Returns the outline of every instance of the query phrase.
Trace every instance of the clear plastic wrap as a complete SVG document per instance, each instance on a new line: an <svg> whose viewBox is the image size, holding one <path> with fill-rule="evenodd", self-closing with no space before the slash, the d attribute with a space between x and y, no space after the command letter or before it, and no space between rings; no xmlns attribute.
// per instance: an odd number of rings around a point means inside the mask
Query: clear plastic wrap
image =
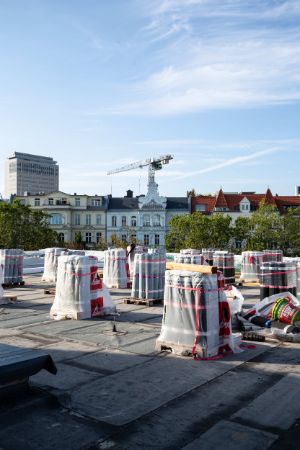
<svg viewBox="0 0 300 450"><path fill-rule="evenodd" d="M297 265L297 297L300 301L300 263L298 260Z"/></svg>
<svg viewBox="0 0 300 450"><path fill-rule="evenodd" d="M19 249L0 249L0 263L2 267L3 271L3 284L7 284L20 283L23 281L23 264L24 254L23 250Z"/></svg>
<svg viewBox="0 0 300 450"><path fill-rule="evenodd" d="M187 352L202 357L212 357L218 355L220 343L219 330L219 298L217 280L217 275L203 275L200 273L171 270L166 272L165 279L164 310L162 326L161 332L156 344L157 348L166 347L170 346L175 353L184 354Z"/></svg>
<svg viewBox="0 0 300 450"><path fill-rule="evenodd" d="M166 262L165 253L158 252L154 251L135 255L134 262L134 273L133 277L131 297L145 299L163 299Z"/></svg>
<svg viewBox="0 0 300 450"><path fill-rule="evenodd" d="M263 262L269 262L273 261L282 262L283 260L283 252L284 251L276 249L278 250L263 250Z"/></svg>
<svg viewBox="0 0 300 450"><path fill-rule="evenodd" d="M241 273L240 280L248 282L258 282L260 274L260 267L263 262L263 252L247 251L242 253L242 258Z"/></svg>
<svg viewBox="0 0 300 450"><path fill-rule="evenodd" d="M260 299L262 300L265 298L278 293L287 291L291 292L295 297L297 293L297 268L296 263L292 262L280 262L272 261L270 262L266 262L261 264L260 271Z"/></svg>
<svg viewBox="0 0 300 450"><path fill-rule="evenodd" d="M54 302L49 313L51 317L58 320L67 318L80 319L84 319L114 313L116 309L110 297L104 288L97 269L97 259L89 256L71 255L63 255L58 258L56 292Z"/></svg>
<svg viewBox="0 0 300 450"><path fill-rule="evenodd" d="M104 284L109 288L127 288L129 280L128 279L126 250L119 248L117 249L109 249L104 252L104 259L103 280Z"/></svg>
<svg viewBox="0 0 300 450"><path fill-rule="evenodd" d="M216 251L213 255L213 266L217 266L218 270L222 271L224 277L225 285L231 285L235 283L235 275L234 258L234 254L227 251Z"/></svg>

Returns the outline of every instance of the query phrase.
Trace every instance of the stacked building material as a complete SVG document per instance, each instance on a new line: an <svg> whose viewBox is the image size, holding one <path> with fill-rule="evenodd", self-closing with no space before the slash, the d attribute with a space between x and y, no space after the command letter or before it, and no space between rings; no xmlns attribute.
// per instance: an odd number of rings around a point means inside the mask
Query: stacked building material
<svg viewBox="0 0 300 450"><path fill-rule="evenodd" d="M288 291L295 296L297 292L297 268L296 263L292 262L280 262L273 261L269 262L261 263L260 274L260 299L262 300L275 294Z"/></svg>
<svg viewBox="0 0 300 450"><path fill-rule="evenodd" d="M164 291L166 260L165 254L160 252L154 251L135 255L134 262L134 273L133 277L131 297L150 300L153 299L163 299Z"/></svg>
<svg viewBox="0 0 300 450"><path fill-rule="evenodd" d="M78 319L83 319L110 314L115 312L115 307L100 278L97 272L97 259L89 256L71 255L63 255L58 258L57 277L55 299L50 311L50 317L58 320L67 318Z"/></svg>
<svg viewBox="0 0 300 450"><path fill-rule="evenodd" d="M174 262L176 263L193 264L197 264L202 265L205 263L204 258L202 254L180 254L174 256Z"/></svg>
<svg viewBox="0 0 300 450"><path fill-rule="evenodd" d="M281 250L263 250L263 262L269 262L273 261L282 262L283 260L283 251Z"/></svg>
<svg viewBox="0 0 300 450"><path fill-rule="evenodd" d="M161 332L156 344L157 349L167 348L171 348L174 353L179 354L191 354L206 358L216 356L219 351L220 344L219 329L219 294L216 274L206 275L196 272L171 270L166 272L165 279L164 310L162 326Z"/></svg>
<svg viewBox="0 0 300 450"><path fill-rule="evenodd" d="M0 263L2 267L3 271L3 284L8 284L21 283L23 280L23 264L24 254L23 250L17 249L0 249Z"/></svg>
<svg viewBox="0 0 300 450"><path fill-rule="evenodd" d="M181 249L180 252L180 254L187 255L185 254L190 255L202 255L201 250L195 249Z"/></svg>
<svg viewBox="0 0 300 450"><path fill-rule="evenodd" d="M246 251L242 253L242 258L241 273L240 280L248 282L258 282L260 275L260 267L263 262L263 252L257 251Z"/></svg>
<svg viewBox="0 0 300 450"><path fill-rule="evenodd" d="M127 288L128 284L127 262L126 251L121 248L116 249L109 249L104 252L104 259L103 280L104 284L109 288Z"/></svg>
<svg viewBox="0 0 300 450"><path fill-rule="evenodd" d="M56 282L57 273L58 261L58 257L62 255L66 255L68 254L67 249L63 248L58 248L55 247L51 248L46 248L45 250L44 265L44 271L42 277L42 281L48 282L52 282L52 283Z"/></svg>
<svg viewBox="0 0 300 450"><path fill-rule="evenodd" d="M229 285L233 285L235 282L235 275L234 258L234 254L226 251L216 251L213 256L213 266L215 266L223 273L225 285L227 286Z"/></svg>
<svg viewBox="0 0 300 450"><path fill-rule="evenodd" d="M215 251L216 250L208 249L202 249L202 254L204 258L204 261L211 266L213 265L213 255Z"/></svg>

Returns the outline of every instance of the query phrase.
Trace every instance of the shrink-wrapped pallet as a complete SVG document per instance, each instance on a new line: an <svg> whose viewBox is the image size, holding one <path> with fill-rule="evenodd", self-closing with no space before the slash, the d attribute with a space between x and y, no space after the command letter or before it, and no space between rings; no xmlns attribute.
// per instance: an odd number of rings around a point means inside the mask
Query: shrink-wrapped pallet
<svg viewBox="0 0 300 450"><path fill-rule="evenodd" d="M109 249L104 252L104 259L103 280L104 284L109 288L127 288L128 284L127 261L126 253L124 249L118 248L120 249Z"/></svg>
<svg viewBox="0 0 300 450"><path fill-rule="evenodd" d="M68 253L67 249L63 248L58 248L55 247L51 248L46 248L45 250L44 265L44 271L42 277L42 281L54 283L56 282L57 273L58 261L58 257L62 255L67 255Z"/></svg>
<svg viewBox="0 0 300 450"><path fill-rule="evenodd" d="M19 249L0 249L0 263L2 267L3 271L3 284L8 284L21 283L23 280L23 264L24 254L23 250Z"/></svg>
<svg viewBox="0 0 300 450"><path fill-rule="evenodd" d="M281 250L263 250L263 262L269 262L273 261L282 262L283 260L283 251Z"/></svg>
<svg viewBox="0 0 300 450"><path fill-rule="evenodd" d="M4 282L3 269L1 264L0 267L0 299L3 298L4 294L3 286L2 285Z"/></svg>
<svg viewBox="0 0 300 450"><path fill-rule="evenodd" d="M201 250L195 249L181 249L180 252L181 255L201 255Z"/></svg>
<svg viewBox="0 0 300 450"><path fill-rule="evenodd" d="M272 261L270 262L266 262L261 264L260 273L260 299L262 300L267 297L270 297L275 294L288 291L295 296L297 295L297 267L296 262L280 262Z"/></svg>
<svg viewBox="0 0 300 450"><path fill-rule="evenodd" d="M300 299L300 262L297 262L297 297L299 301Z"/></svg>
<svg viewBox="0 0 300 450"><path fill-rule="evenodd" d="M174 256L174 261L175 263L192 264L198 264L200 265L207 264L202 254L191 254L185 253L187 254L179 254Z"/></svg>
<svg viewBox="0 0 300 450"><path fill-rule="evenodd" d="M246 251L242 253L242 258L241 273L240 280L248 282L259 282L260 270L261 265L263 262L263 252L257 251Z"/></svg>
<svg viewBox="0 0 300 450"><path fill-rule="evenodd" d="M136 254L134 260L134 273L133 277L131 297L150 300L151 299L163 299L164 291L164 283L166 263L166 258L164 252L153 252L149 253Z"/></svg>
<svg viewBox="0 0 300 450"><path fill-rule="evenodd" d="M206 263L211 266L213 265L213 255L215 251L216 250L208 249L202 249L202 254Z"/></svg>
<svg viewBox="0 0 300 450"><path fill-rule="evenodd" d="M165 279L164 310L162 326L160 335L156 343L156 348L160 350L164 348L171 348L174 353L183 355L188 354L197 355L204 358L217 356L220 347L219 324L219 293L216 274L208 275L204 275L200 273L185 271L170 270L166 272Z"/></svg>
<svg viewBox="0 0 300 450"><path fill-rule="evenodd" d="M225 285L231 285L235 283L235 275L234 258L234 254L227 251L216 251L213 256L213 266L215 266L223 273Z"/></svg>
<svg viewBox="0 0 300 450"><path fill-rule="evenodd" d="M71 255L63 255L58 258L56 290L54 301L50 311L50 317L58 320L66 318L83 319L115 313L115 307L98 274L97 259L89 256Z"/></svg>

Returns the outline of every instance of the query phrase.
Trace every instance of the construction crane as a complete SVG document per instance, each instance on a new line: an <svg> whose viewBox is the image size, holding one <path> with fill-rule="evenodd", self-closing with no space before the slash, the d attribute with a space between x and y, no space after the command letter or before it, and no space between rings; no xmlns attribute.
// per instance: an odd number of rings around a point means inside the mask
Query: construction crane
<svg viewBox="0 0 300 450"><path fill-rule="evenodd" d="M163 155L157 158L151 158L124 166L107 172L107 175L110 175L121 172L128 171L139 168L144 168L142 167L148 166L148 183L154 182L154 175L156 170L158 170L162 169L162 166L169 163L169 161L173 159L173 156L169 154L165 155Z"/></svg>

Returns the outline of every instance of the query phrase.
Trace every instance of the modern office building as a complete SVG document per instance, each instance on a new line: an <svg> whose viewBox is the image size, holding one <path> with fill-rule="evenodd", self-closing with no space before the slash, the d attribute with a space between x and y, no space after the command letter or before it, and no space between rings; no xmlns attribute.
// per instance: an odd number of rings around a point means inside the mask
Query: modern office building
<svg viewBox="0 0 300 450"><path fill-rule="evenodd" d="M25 153L15 152L6 160L5 175L5 183L4 194L7 199L12 195L22 196L26 194L26 193L34 195L40 193L46 193L58 191L59 187L59 167L56 162L50 157L29 154Z"/></svg>

